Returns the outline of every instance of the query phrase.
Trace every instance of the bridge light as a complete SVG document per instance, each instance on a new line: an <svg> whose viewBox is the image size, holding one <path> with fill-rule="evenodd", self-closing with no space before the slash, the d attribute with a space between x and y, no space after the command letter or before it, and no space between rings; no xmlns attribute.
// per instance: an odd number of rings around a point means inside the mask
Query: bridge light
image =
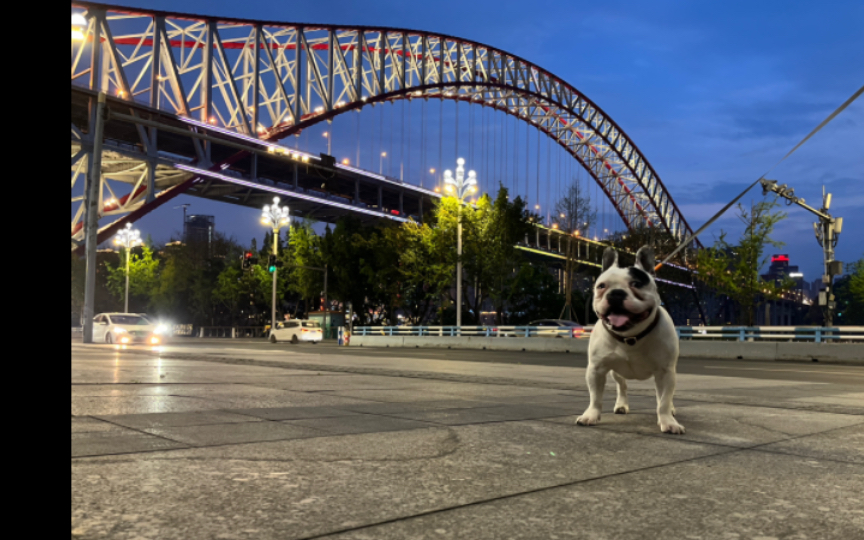
<svg viewBox="0 0 864 540"><path fill-rule="evenodd" d="M432 174L434 174L436 170L434 169L436 168L430 168L430 171L428 171Z"/></svg>
<svg viewBox="0 0 864 540"><path fill-rule="evenodd" d="M535 209L538 210L540 209L540 205L539 204L535 204Z"/></svg>
<svg viewBox="0 0 864 540"><path fill-rule="evenodd" d="M75 13L71 15L71 39L77 41L84 41L85 37L84 32L88 25L86 18L81 13Z"/></svg>
<svg viewBox="0 0 864 540"><path fill-rule="evenodd" d="M563 214L560 214L560 218L563 218L561 219L565 218L565 214L561 213Z"/></svg>
<svg viewBox="0 0 864 540"><path fill-rule="evenodd" d="M554 229L558 229L558 224L556 223L552 225L553 230Z"/></svg>
<svg viewBox="0 0 864 540"><path fill-rule="evenodd" d="M385 151L381 153L381 157L385 157L387 156L387 152Z"/></svg>
<svg viewBox="0 0 864 540"><path fill-rule="evenodd" d="M325 131L322 136L326 138L329 136L329 132L327 132Z"/></svg>
<svg viewBox="0 0 864 540"><path fill-rule="evenodd" d="M345 158L342 160L342 164L345 165L349 165L350 163L350 162L348 158Z"/></svg>

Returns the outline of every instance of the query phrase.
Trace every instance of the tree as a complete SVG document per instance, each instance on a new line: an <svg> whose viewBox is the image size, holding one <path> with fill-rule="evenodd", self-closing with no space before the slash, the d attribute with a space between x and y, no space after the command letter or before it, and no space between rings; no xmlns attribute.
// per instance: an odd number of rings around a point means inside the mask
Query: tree
<svg viewBox="0 0 864 540"><path fill-rule="evenodd" d="M564 287L565 295L564 308L559 316L565 316L574 319L572 298L573 282L573 274L579 265L576 259L577 246L574 237L579 236L585 236L596 219L596 211L592 210L589 190L582 188L580 180L576 178L567 189L564 196L557 203L555 209L556 214L552 221L557 228L566 234L565 251Z"/></svg>
<svg viewBox="0 0 864 540"><path fill-rule="evenodd" d="M771 211L778 205L775 201L764 201L753 205L748 209L742 205L738 204L738 217L746 228L737 244L730 244L726 239L726 233L722 231L719 238L712 247L701 250L697 255L698 278L732 299L739 308L739 321L749 326L755 325L757 308L767 300L774 300L795 287L794 281L787 279L779 285L772 281L763 280L759 274L760 270L767 262L767 257L763 257L767 245L778 248L784 246L782 242L773 240L770 236L778 223L787 217L787 213Z"/></svg>
<svg viewBox="0 0 864 540"><path fill-rule="evenodd" d="M134 305L137 309L130 307L130 311L145 311L148 307L150 295L157 283L159 276L159 261L153 258L153 250L146 244L131 250L124 249L119 252L120 260L116 266L109 262L105 263L107 270L107 285L112 294L119 300L123 300L125 296L126 278L126 257L129 256L129 286L130 306Z"/></svg>
<svg viewBox="0 0 864 540"><path fill-rule="evenodd" d="M297 225L291 225L287 251L283 250L282 257L286 264L282 273L285 277L290 290L296 292L304 300L307 312L316 308L322 292L324 276L322 271L311 268L323 268L325 264L324 256L321 250L321 238L317 236L312 228L312 223L307 221Z"/></svg>
<svg viewBox="0 0 864 540"><path fill-rule="evenodd" d="M836 281L834 287L834 293L836 300L836 325L864 325L864 257L856 262L849 264L848 273Z"/></svg>

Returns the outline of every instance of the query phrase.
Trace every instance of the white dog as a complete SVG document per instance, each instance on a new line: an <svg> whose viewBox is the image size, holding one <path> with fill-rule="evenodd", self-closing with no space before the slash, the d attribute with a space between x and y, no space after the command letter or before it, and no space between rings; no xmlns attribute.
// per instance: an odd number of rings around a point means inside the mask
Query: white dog
<svg viewBox="0 0 864 540"><path fill-rule="evenodd" d="M580 425L593 425L599 423L607 374L611 370L617 385L617 398L614 408L616 415L629 413L626 379L644 380L653 375L656 387L658 423L662 432L684 434L685 428L674 419L673 395L676 383L676 368L679 352L679 344L672 319L661 305L654 279L654 252L649 246L638 249L635 267L623 268L617 267L618 253L609 247L603 253L602 272L595 282L593 308L599 319L590 336L586 379L590 394L590 405L576 421Z"/></svg>

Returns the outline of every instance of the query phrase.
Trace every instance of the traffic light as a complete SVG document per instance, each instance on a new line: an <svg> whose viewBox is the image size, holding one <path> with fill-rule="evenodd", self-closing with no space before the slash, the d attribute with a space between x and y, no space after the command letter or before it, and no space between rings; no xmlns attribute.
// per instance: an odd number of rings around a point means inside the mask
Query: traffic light
<svg viewBox="0 0 864 540"><path fill-rule="evenodd" d="M242 270L251 270L253 265L257 264L258 260L251 251L246 251L241 257L241 266Z"/></svg>
<svg viewBox="0 0 864 540"><path fill-rule="evenodd" d="M277 268L281 268L283 266L283 262L275 255L271 254L268 259L268 271L272 274Z"/></svg>

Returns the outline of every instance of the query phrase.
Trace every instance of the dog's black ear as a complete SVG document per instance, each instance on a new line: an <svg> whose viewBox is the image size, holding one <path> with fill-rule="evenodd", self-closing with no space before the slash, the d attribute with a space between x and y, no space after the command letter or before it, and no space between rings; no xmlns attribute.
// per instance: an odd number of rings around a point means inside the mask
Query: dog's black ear
<svg viewBox="0 0 864 540"><path fill-rule="evenodd" d="M602 263L602 271L606 272L605 271L612 266L617 264L618 260L618 256L617 251L612 248L606 248L603 254Z"/></svg>
<svg viewBox="0 0 864 540"><path fill-rule="evenodd" d="M655 261L655 255L652 247L646 245L639 249L636 254L636 262L635 266L650 274L654 275Z"/></svg>

